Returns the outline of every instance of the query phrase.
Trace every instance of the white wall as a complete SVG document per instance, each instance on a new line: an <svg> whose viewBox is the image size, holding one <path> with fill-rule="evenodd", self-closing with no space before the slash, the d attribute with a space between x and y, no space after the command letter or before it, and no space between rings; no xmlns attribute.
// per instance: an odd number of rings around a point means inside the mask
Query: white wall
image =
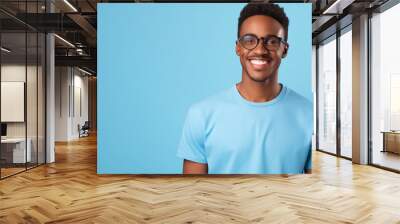
<svg viewBox="0 0 400 224"><path fill-rule="evenodd" d="M55 100L55 121L56 125L55 129L55 141L67 141L79 138L78 128L78 124L83 125L88 119L88 77L86 76L76 68L68 67L56 67Z"/></svg>
<svg viewBox="0 0 400 224"><path fill-rule="evenodd" d="M26 82L25 78L27 69L28 86L32 88L27 88L27 109L28 131L28 138L29 134L34 132L36 137L36 122L37 118L36 112L37 103L36 94L36 66L29 66L25 67L25 65L11 64L6 64L1 66L1 81L7 82L8 81L15 81ZM7 137L25 137L25 122L7 122ZM38 72L41 73L41 68ZM7 108L2 108L3 111ZM41 107L41 105L38 106Z"/></svg>
<svg viewBox="0 0 400 224"><path fill-rule="evenodd" d="M23 65L14 64L11 64L7 65L2 65L1 68L1 81L17 81L26 82L25 77L26 73L25 69L25 64ZM7 123L7 137L25 137L25 123L23 122L10 122L12 123ZM28 67L28 71L32 69L32 67ZM5 110L7 108L1 108L1 110ZM27 73L30 74L30 72Z"/></svg>
<svg viewBox="0 0 400 224"><path fill-rule="evenodd" d="M69 72L69 68L65 67L56 67L55 70L55 141L68 141L68 132L69 127L68 123L69 111L68 112L69 106L69 97L68 95L69 91L70 77Z"/></svg>
<svg viewBox="0 0 400 224"><path fill-rule="evenodd" d="M25 64L19 64L16 63L12 64L3 64L1 67L1 82L13 81L24 82L26 85L26 108L22 108L27 116L27 120L23 122L7 122L7 137L12 138L24 138L26 134L30 140L33 162L37 162L35 158L39 158L39 163L44 163L44 147L45 143L44 134L45 134L44 127L45 123L44 118L44 83L42 70L42 66L36 67L29 64L26 68ZM1 108L3 111L9 108ZM38 157L36 153L40 153Z"/></svg>
<svg viewBox="0 0 400 224"><path fill-rule="evenodd" d="M78 128L78 124L83 125L85 121L88 121L88 77L86 76L82 77L80 71L77 76L76 73L77 69L76 71L75 69L74 82L74 95L75 93L74 100L75 100L74 105L72 116L73 119L71 120L72 124L72 128L71 133L74 138L75 138L79 137Z"/></svg>

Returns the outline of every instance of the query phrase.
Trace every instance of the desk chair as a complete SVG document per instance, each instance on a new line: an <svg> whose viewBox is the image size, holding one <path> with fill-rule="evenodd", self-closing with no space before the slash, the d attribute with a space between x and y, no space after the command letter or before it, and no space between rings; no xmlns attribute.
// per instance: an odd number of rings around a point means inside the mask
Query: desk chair
<svg viewBox="0 0 400 224"><path fill-rule="evenodd" d="M90 128L89 121L85 121L84 125L80 127L79 123L78 126L79 138L82 137L86 137L90 134L88 133Z"/></svg>

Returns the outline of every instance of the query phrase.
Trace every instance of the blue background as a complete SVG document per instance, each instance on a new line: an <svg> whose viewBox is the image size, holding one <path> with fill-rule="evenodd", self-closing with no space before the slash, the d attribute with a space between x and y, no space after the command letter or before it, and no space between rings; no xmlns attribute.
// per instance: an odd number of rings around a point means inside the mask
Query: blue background
<svg viewBox="0 0 400 224"><path fill-rule="evenodd" d="M175 156L187 110L192 103L230 87L241 80L241 68L239 60L235 53L235 42L237 35L237 23L240 12L245 4L228 3L143 4L98 4L98 158L97 172L101 174L170 174L182 172L182 161ZM291 4L281 4L289 18L289 42L290 46L288 55L282 62L279 74L280 81L312 101L311 82L311 4Z"/></svg>

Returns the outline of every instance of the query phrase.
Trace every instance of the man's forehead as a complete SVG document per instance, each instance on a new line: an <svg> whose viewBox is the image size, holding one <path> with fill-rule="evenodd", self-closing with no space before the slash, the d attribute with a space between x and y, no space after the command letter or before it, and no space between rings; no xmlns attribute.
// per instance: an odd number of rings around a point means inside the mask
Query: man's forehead
<svg viewBox="0 0 400 224"><path fill-rule="evenodd" d="M283 26L274 18L270 16L264 15L254 15L247 18L243 21L242 26L243 28L243 25L247 26L251 24L253 25L255 24L260 25L264 25L261 23L267 23L269 28L269 26L275 26L279 27L283 29Z"/></svg>
<svg viewBox="0 0 400 224"><path fill-rule="evenodd" d="M275 19L272 17L264 15L255 15L247 18L243 21L240 32L241 33L250 31L254 33L262 33L267 32L266 34L284 35L284 29L282 25Z"/></svg>

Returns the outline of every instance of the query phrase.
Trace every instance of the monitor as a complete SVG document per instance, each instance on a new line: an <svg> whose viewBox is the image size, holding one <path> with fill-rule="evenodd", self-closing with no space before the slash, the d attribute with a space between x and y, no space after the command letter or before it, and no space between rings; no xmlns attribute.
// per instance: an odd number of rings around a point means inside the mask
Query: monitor
<svg viewBox="0 0 400 224"><path fill-rule="evenodd" d="M1 123L1 136L7 136L7 124L5 123Z"/></svg>

